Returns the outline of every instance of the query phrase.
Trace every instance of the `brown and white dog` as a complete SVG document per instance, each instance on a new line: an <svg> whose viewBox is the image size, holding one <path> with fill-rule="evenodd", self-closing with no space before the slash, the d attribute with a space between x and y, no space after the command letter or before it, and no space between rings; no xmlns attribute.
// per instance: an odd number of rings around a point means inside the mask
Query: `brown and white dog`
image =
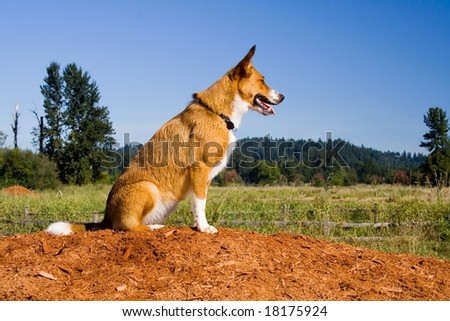
<svg viewBox="0 0 450 321"><path fill-rule="evenodd" d="M249 109L264 115L274 114L273 106L283 101L284 96L266 85L264 77L255 69L251 62L255 49L254 45L247 54L237 65L207 89L195 94L186 109L162 126L130 162L130 166L120 176L109 193L104 218L101 223L73 224L62 222L53 223L48 227L47 232L60 235L66 235L73 232L108 228L127 231L146 231L163 226L160 225L185 197L192 195L192 210L195 226L198 231L208 233L217 233L217 229L207 223L205 212L207 193L210 182L225 167L236 141L232 130L239 127L243 116Z"/></svg>

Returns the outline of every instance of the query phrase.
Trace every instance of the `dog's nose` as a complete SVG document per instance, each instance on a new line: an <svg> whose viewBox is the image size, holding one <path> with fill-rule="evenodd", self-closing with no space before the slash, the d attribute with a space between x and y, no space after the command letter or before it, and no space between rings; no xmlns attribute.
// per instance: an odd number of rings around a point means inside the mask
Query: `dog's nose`
<svg viewBox="0 0 450 321"><path fill-rule="evenodd" d="M285 96L283 94L279 93L279 103L280 103L284 100Z"/></svg>

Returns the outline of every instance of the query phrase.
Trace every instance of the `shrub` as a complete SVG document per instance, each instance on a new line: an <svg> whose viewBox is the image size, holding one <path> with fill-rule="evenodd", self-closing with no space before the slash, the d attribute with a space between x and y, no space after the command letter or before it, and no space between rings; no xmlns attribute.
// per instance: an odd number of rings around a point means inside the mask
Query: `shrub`
<svg viewBox="0 0 450 321"><path fill-rule="evenodd" d="M58 179L56 165L44 156L35 154L28 150L24 151L19 149L0 149L0 187L15 185L21 185L31 189L55 189L60 183Z"/></svg>

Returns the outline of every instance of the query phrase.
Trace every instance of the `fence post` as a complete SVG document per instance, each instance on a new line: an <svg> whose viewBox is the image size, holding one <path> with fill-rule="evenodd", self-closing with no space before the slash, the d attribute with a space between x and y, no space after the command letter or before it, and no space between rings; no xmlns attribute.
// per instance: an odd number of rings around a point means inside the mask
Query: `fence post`
<svg viewBox="0 0 450 321"><path fill-rule="evenodd" d="M378 223L379 221L379 214L378 205L377 203L373 204L375 205L373 212L374 212L374 223Z"/></svg>
<svg viewBox="0 0 450 321"><path fill-rule="evenodd" d="M25 207L24 214L24 218L26 223L29 223L30 222L29 209L28 207Z"/></svg>
<svg viewBox="0 0 450 321"><path fill-rule="evenodd" d="M324 216L323 227L323 232L325 236L329 236L330 228L330 217L328 213L327 212Z"/></svg>
<svg viewBox="0 0 450 321"><path fill-rule="evenodd" d="M285 204L283 204L282 210L283 222L287 222L288 206Z"/></svg>

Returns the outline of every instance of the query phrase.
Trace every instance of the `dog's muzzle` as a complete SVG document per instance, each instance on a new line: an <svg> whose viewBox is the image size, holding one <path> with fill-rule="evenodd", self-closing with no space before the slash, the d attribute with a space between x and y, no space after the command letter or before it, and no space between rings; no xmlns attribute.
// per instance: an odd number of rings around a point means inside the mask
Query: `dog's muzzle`
<svg viewBox="0 0 450 321"><path fill-rule="evenodd" d="M264 115L274 115L275 113L273 106L277 105L283 101L284 99L284 95L275 91L274 90L272 94L271 92L270 98L265 96L261 94L256 95L254 99L254 106L257 107L256 111L257 111Z"/></svg>

